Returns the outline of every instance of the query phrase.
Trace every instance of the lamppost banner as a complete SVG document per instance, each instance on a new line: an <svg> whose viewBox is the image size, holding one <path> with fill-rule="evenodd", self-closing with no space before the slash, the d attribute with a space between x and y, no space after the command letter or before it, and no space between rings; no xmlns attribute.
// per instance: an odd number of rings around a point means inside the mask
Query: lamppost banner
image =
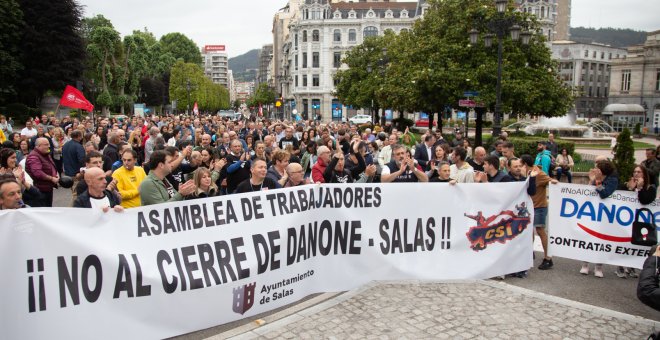
<svg viewBox="0 0 660 340"><path fill-rule="evenodd" d="M256 315L292 303L312 293L350 290L374 280L427 280L482 279L530 269L532 262L532 202L526 191L527 182L496 184L467 184L451 185L442 183L404 184L309 185L292 188L216 197L128 209L122 213L104 213L99 209L31 208L0 212L0 256L0 266L3 276L0 286L0 328L7 339L117 339L152 339L169 337Z"/></svg>

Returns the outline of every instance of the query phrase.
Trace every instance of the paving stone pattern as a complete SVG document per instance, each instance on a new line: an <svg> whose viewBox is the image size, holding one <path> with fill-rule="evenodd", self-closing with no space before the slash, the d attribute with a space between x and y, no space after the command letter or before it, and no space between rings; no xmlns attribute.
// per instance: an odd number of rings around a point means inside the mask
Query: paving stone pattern
<svg viewBox="0 0 660 340"><path fill-rule="evenodd" d="M347 300L328 308L279 327L266 327L252 331L252 336L243 333L242 338L258 337L264 339L282 338L287 339L473 339L477 338L502 339L646 339L652 329L647 320L638 322L601 313L577 308L480 283L479 282L454 284L382 284L370 287Z"/></svg>

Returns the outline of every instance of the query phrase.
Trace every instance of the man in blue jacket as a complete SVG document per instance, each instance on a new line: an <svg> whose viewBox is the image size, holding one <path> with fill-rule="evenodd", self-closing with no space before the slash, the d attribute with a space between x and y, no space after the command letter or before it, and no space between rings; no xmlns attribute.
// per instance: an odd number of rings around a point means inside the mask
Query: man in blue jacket
<svg viewBox="0 0 660 340"><path fill-rule="evenodd" d="M540 140L537 145L537 149L538 153L536 157L534 165L539 166L543 172L550 176L551 175L550 170L551 172L551 164L552 160L550 151L546 150L546 143Z"/></svg>
<svg viewBox="0 0 660 340"><path fill-rule="evenodd" d="M77 194L75 189L81 179L80 169L85 166L85 150L81 142L83 138L82 132L79 130L74 130L71 134L71 139L69 142L65 143L62 149L63 169L66 176L73 178L72 195L73 195L72 199L75 201Z"/></svg>

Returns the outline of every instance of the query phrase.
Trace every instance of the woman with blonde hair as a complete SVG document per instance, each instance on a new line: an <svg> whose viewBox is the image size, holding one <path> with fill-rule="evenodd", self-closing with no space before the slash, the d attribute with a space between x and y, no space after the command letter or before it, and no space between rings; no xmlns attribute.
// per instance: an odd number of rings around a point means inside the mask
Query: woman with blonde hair
<svg viewBox="0 0 660 340"><path fill-rule="evenodd" d="M193 175L193 180L197 189L195 192L185 197L186 200L218 196L219 192L218 188L212 178L211 170L204 167L200 167L196 169Z"/></svg>
<svg viewBox="0 0 660 340"><path fill-rule="evenodd" d="M59 127L53 128L51 133L53 138L51 138L53 145L54 149L52 151L52 157L56 166L59 175L61 175L63 170L62 149L65 143L71 139L65 135L64 131Z"/></svg>

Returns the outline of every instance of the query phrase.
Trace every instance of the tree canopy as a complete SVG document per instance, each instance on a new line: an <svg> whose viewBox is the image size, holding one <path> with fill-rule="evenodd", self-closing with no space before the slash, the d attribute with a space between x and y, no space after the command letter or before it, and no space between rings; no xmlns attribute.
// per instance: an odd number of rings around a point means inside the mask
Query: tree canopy
<svg viewBox="0 0 660 340"><path fill-rule="evenodd" d="M4 14L0 21L0 103L7 101L10 97L16 95L16 88L15 84L23 67L19 56L21 37L21 30L24 25L23 18L23 14L17 1L13 0L0 1L0 12Z"/></svg>
<svg viewBox="0 0 660 340"><path fill-rule="evenodd" d="M423 111L431 114L443 112L446 106L457 108L464 91L476 91L481 94L476 99L492 111L496 101L497 45L487 48L481 41L474 46L470 45L468 32L474 27L483 34L489 32L485 23L498 15L491 0L464 1L460 0L429 0L430 8L422 19L418 20L410 31L403 31L397 35L389 31L375 39L366 39L363 44L349 51L343 61L350 69L338 71L336 78L339 82L336 88L337 95L345 104L364 108L369 106L370 99L374 97L378 107L391 108L401 111ZM551 116L561 116L567 113L572 103L571 90L563 85L557 75L557 69L543 36L534 34L528 46L504 38L502 89L502 107L504 112ZM539 27L534 17L525 13L515 12L511 6L505 15L529 26L529 30L536 31ZM380 72L367 72L368 66Z"/></svg>
<svg viewBox="0 0 660 340"><path fill-rule="evenodd" d="M171 69L171 75L169 85L169 90L170 98L177 101L177 107L181 110L188 108L192 110L194 103L197 102L200 110L214 111L220 109L226 109L230 107L228 90L222 85L213 83L212 81L204 76L203 70L199 65L192 63L186 63L179 59Z"/></svg>
<svg viewBox="0 0 660 340"><path fill-rule="evenodd" d="M171 54L176 60L181 59L186 63L201 64L202 62L202 56L199 47L190 39L183 34L176 32L166 34L161 37L160 41L162 48L162 52Z"/></svg>
<svg viewBox="0 0 660 340"><path fill-rule="evenodd" d="M19 75L18 86L18 97L23 103L33 106L40 102L42 97L48 90L60 92L66 85L75 84L79 80L84 68L85 50L82 38L78 34L81 27L81 10L75 0L50 1L46 0L18 0L23 16L23 26L21 30L20 51L22 70Z"/></svg>

